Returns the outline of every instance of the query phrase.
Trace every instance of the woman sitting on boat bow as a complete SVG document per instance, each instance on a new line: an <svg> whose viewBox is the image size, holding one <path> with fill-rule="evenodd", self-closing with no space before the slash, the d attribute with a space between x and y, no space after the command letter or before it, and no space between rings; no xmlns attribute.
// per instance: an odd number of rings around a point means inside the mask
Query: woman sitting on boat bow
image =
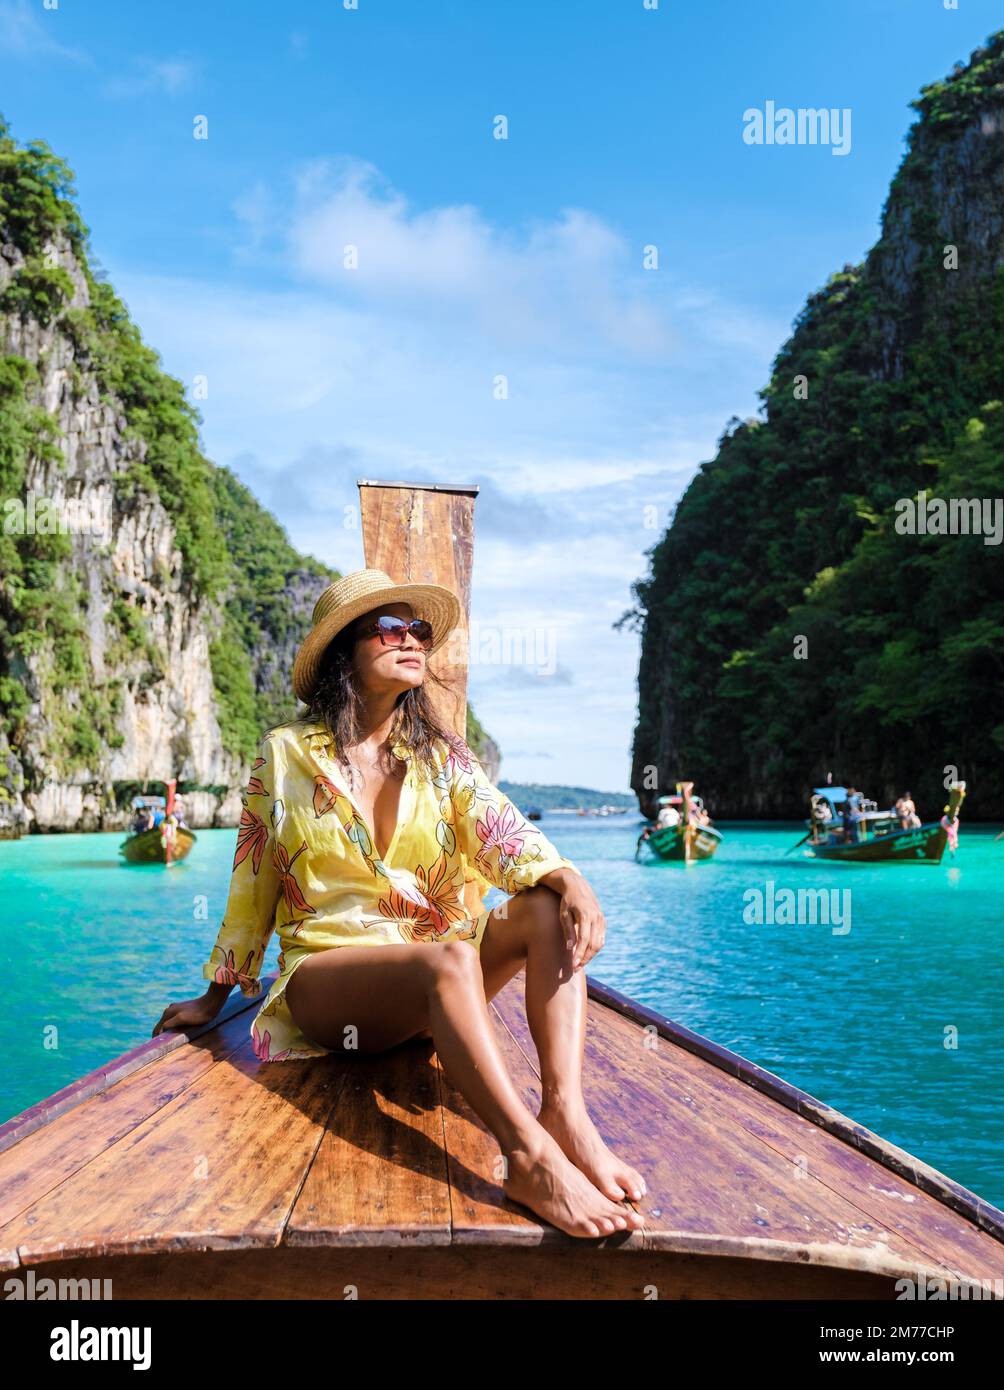
<svg viewBox="0 0 1004 1390"><path fill-rule="evenodd" d="M447 1075L498 1139L507 1163L504 1192L572 1236L595 1237L640 1227L643 1218L622 1203L646 1193L640 1174L608 1149L590 1120L580 1087L588 996L583 968L604 943L604 917L588 882L488 779L466 743L439 723L426 690L428 657L445 643L460 621L460 602L450 590L434 584L396 585L379 570L349 574L328 587L314 607L314 626L297 654L292 682L309 715L266 733L247 784L227 909L204 976L212 981L203 997L168 1006L154 1030L192 1027L213 1019L235 983L253 997L272 928L280 930L279 974L252 1026L256 1053L263 1062L354 1052L383 1053L411 1039L431 1037ZM541 1061L542 1105L536 1118L526 1109L506 1070L486 1004L520 970L525 968L527 1021ZM514 895L498 908L471 915L463 894L470 877Z"/></svg>

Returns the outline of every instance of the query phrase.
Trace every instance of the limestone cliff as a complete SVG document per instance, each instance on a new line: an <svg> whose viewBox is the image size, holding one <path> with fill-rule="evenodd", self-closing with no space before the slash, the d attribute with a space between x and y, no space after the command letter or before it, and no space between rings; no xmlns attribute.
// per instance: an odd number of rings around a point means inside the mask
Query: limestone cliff
<svg viewBox="0 0 1004 1390"><path fill-rule="evenodd" d="M0 350L8 367L27 363L25 401L51 421L50 449L25 452L21 508L9 507L4 515L7 540L20 542L24 576L9 568L0 579L1 657L9 722L0 745L0 825L44 830L109 828L122 825L129 795L172 774L182 782L188 818L193 825L235 823L247 749L221 729L221 695L214 680L214 647L227 637L223 611L234 586L225 582L217 595L199 594L179 545L176 524L159 495L134 481L149 452L145 440L133 431L124 406L102 389L96 370L64 325L62 315L91 308L89 284L67 237L58 235L41 247L46 267L65 273L68 289L59 315L41 319L9 308L29 260L16 244L6 243L0 262ZM284 640L259 626L245 649L247 665L236 670L253 721L256 693L273 690L288 665L328 571L307 560L297 570L292 554L280 597L288 620ZM49 608L34 607L25 623L24 590L43 565ZM18 535L19 524L31 525L29 499L34 500L34 526L66 525L65 534ZM214 485L240 491L235 479L214 479ZM13 701L11 684L20 688L21 699Z"/></svg>
<svg viewBox="0 0 1004 1390"><path fill-rule="evenodd" d="M71 172L41 143L17 146L0 118L0 837L31 831L119 829L126 825L132 796L175 776L191 826L235 825L249 758L262 729L296 714L288 676L318 593L337 573L292 549L281 527L232 474L201 455L196 414L178 381L165 374L109 285L90 270L86 231L75 208ZM472 715L468 736L497 771L498 753Z"/></svg>
<svg viewBox="0 0 1004 1390"><path fill-rule="evenodd" d="M700 467L652 556L651 574L635 586L637 605L624 619L636 621L643 635L631 784L645 810L679 778L693 779L715 814L804 816L808 789L831 772L885 803L910 786L927 817L940 815L947 776L960 775L970 781L967 816L1004 816L1004 565L1000 543L983 534L911 534L897 530L901 502L918 494L945 499L1001 499L1004 490L1004 42L1003 32L914 102L918 114L884 211L880 239L861 266L847 265L810 298L775 361L759 418L729 421L714 459Z"/></svg>
<svg viewBox="0 0 1004 1390"><path fill-rule="evenodd" d="M0 761L0 831L119 828L125 822L130 796L170 775L178 778L192 825L233 824L240 814L239 788L256 730L294 711L283 682L317 594L334 572L293 552L280 528L230 473L213 467L199 452L196 419L179 384L163 374L108 285L94 278L87 263L86 233L73 208L68 171L42 146L16 147L0 123Z"/></svg>

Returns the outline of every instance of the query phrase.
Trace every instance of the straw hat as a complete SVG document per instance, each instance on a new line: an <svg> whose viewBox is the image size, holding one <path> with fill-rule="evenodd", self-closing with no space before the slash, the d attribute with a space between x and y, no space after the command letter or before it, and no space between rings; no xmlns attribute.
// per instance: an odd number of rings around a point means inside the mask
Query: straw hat
<svg viewBox="0 0 1004 1390"><path fill-rule="evenodd" d="M440 585L417 583L396 584L382 571L368 569L351 573L334 582L325 589L314 606L312 618L313 626L300 647L294 663L292 680L294 692L301 701L308 703L312 697L324 651L339 632L363 614L387 604L404 603L411 605L415 617L425 618L433 627L433 639L427 651L431 654L444 644L461 619L460 601L452 591Z"/></svg>

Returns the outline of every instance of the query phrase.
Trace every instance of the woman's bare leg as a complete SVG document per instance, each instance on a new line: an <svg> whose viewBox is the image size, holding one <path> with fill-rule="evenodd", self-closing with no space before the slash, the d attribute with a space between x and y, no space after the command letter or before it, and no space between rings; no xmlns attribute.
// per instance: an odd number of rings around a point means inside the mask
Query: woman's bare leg
<svg viewBox="0 0 1004 1390"><path fill-rule="evenodd" d="M449 942L438 945L410 944L376 947L345 947L319 952L300 964L286 987L286 1001L296 1024L311 1039L336 1051L347 1049L347 1037L361 1053L383 1052L414 1036L422 1027L429 1026L443 1069L499 1141L510 1172L503 1185L507 1194L571 1235L595 1237L642 1225L638 1215L603 1194L565 1155L556 1139L530 1114L513 1086L494 1038L477 953L467 942Z"/></svg>
<svg viewBox="0 0 1004 1390"><path fill-rule="evenodd" d="M642 1175L608 1148L589 1117L582 1091L582 1067L586 1029L587 997L585 971L573 972L558 915L559 897L547 887L542 886L517 893L490 916L480 951L485 993L488 1000L525 964L527 1022L537 1050L542 1082L542 1105L537 1119L558 1143L568 1158L587 1175L596 1187L613 1200L641 1200L647 1189Z"/></svg>

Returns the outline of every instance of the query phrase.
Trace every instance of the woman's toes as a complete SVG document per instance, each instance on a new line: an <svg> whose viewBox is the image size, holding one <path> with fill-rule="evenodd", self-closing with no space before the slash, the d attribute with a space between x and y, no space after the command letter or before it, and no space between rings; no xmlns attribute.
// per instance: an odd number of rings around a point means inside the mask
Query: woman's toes
<svg viewBox="0 0 1004 1390"><path fill-rule="evenodd" d="M646 1195L646 1189L643 1180L636 1174L629 1171L618 1175L617 1180L624 1188L625 1194L630 1200L639 1201Z"/></svg>

